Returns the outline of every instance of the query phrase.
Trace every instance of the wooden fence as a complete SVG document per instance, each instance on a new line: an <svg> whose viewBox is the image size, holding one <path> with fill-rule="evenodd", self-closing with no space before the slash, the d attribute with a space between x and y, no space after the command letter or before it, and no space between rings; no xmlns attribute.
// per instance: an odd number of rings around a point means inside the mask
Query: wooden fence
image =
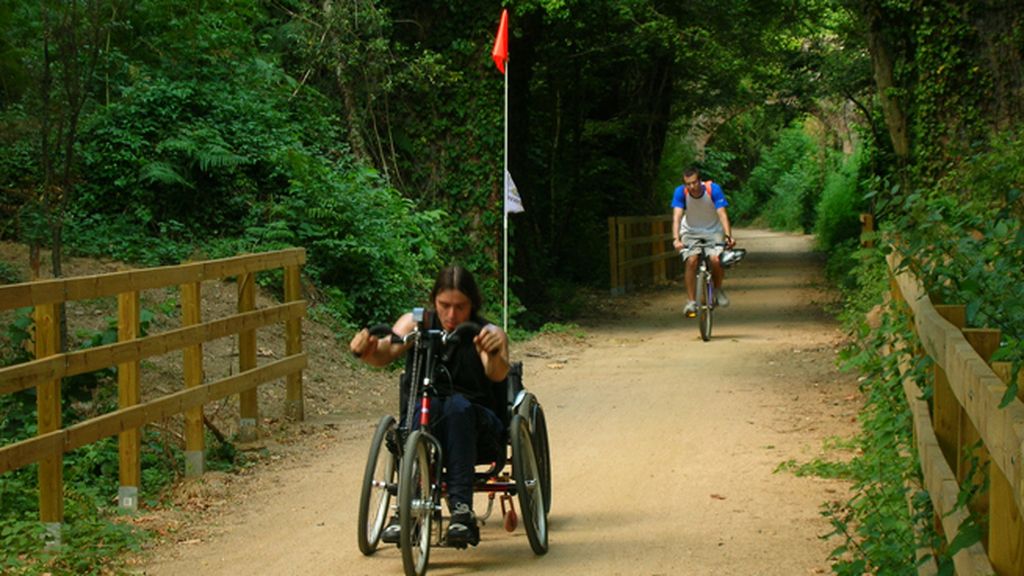
<svg viewBox="0 0 1024 576"><path fill-rule="evenodd" d="M662 216L612 217L608 218L610 287L612 294L621 294L636 287L665 283L682 272L681 260L672 245L671 214Z"/></svg>
<svg viewBox="0 0 1024 576"><path fill-rule="evenodd" d="M201 475L204 465L203 405L238 393L240 400L239 437L254 436L258 417L257 386L283 377L286 382L285 414L294 419L303 419L302 371L307 364L301 341L301 322L307 306L300 293L300 270L305 261L304 249L288 250L172 266L82 277L54 279L0 287L0 311L33 306L35 360L0 369L0 395L36 388L39 432L33 438L0 447L0 474L39 462L40 518L57 541L63 516L62 454L115 434L119 439L120 487L119 500L122 507L136 509L141 476L140 464L141 426L184 413L186 475ZM116 296L118 304L118 343L66 353L59 352L60 311L65 302ZM116 366L119 409L63 428L61 421L61 379ZM140 337L140 291L176 286L180 288L181 327L157 334ZM141 360L180 350L183 356L183 389L142 403ZM238 335L239 373L216 381L204 382L202 343ZM238 287L238 314L203 322L200 296L203 281L222 281L234 276ZM255 310L255 274L260 271L284 269L284 303ZM257 367L256 329L281 322L284 326L284 357Z"/></svg>
<svg viewBox="0 0 1024 576"><path fill-rule="evenodd" d="M890 254L889 265L892 273L894 298L905 302L913 316L914 327L923 348L916 354L927 354L933 360L934 390L930 403L924 400L918 383L906 377L902 385L913 415L915 435L925 485L936 512L936 527L951 543L971 513L982 520L984 530L981 542L960 551L953 557L956 573L961 576L989 575L1018 576L1024 574L1024 524L1021 517L1024 506L1024 406L1020 398L1024 383L1021 378L1017 397L1000 409L1010 375L1010 366L1005 363L990 364L989 360L999 345L1001 335L997 330L965 328L965 307L957 305L933 305L917 279L905 270L900 271L898 256ZM989 479L990 487L968 503L968 510L956 507L961 487L967 482L981 482L979 475ZM977 458L982 474L971 477L971 458ZM935 569L925 562L920 573Z"/></svg>

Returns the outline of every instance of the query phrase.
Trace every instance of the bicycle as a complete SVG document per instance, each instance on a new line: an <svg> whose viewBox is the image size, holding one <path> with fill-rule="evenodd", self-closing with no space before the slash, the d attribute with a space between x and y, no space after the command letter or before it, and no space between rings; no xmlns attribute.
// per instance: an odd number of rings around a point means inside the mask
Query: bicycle
<svg viewBox="0 0 1024 576"><path fill-rule="evenodd" d="M365 471L360 501L358 536L360 550L367 556L375 551L388 517L397 511L400 533L399 543L405 572L408 576L421 576L426 573L431 545L447 546L442 501L446 496L443 471L442 445L433 432L430 408L432 399L438 397L437 367L443 354L463 338L474 338L481 326L466 322L449 333L432 326L428 311L418 308L413 313L417 328L405 336L397 336L385 324L369 328L372 335L402 344L412 343L407 390L403 390L401 402L404 407L400 423L392 416L383 416L373 437ZM497 449L488 471L477 474L473 492L486 492L490 498L484 520L490 515L495 493L501 495L506 529L514 530L518 522L512 501L513 495L518 497L523 522L532 549L538 556L547 552L547 517L550 507L550 460L546 424L542 408L534 396L521 387L521 363L513 363L506 388L495 401L496 412L507 426L505 435ZM503 471L510 446L512 469L511 475ZM397 506L391 507L390 498L397 498Z"/></svg>
<svg viewBox="0 0 1024 576"><path fill-rule="evenodd" d="M714 243L704 240L698 240L680 252L685 268L686 262L685 253L692 248L698 248L697 254L696 289L696 313L701 339L706 342L710 340L712 333L714 310L717 306L714 283L712 278L710 258L708 251L714 247L726 247L725 243L720 242ZM720 262L724 268L728 268L740 261L745 255L746 251L742 249L723 250L720 257Z"/></svg>

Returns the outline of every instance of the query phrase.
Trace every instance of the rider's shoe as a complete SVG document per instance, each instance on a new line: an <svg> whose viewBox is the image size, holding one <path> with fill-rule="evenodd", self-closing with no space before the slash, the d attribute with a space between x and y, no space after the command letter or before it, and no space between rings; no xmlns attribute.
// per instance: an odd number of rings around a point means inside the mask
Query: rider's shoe
<svg viewBox="0 0 1024 576"><path fill-rule="evenodd" d="M451 515L451 520L447 530L446 537L447 543L452 546L459 548L464 548L469 545L476 546L479 542L479 530L474 512L466 503L458 503Z"/></svg>
<svg viewBox="0 0 1024 576"><path fill-rule="evenodd" d="M382 533L381 539L384 543L393 544L399 544L400 540L401 530L397 515L392 517L388 524L384 529Z"/></svg>
<svg viewBox="0 0 1024 576"><path fill-rule="evenodd" d="M389 452L397 456L401 456L397 435L397 431L394 429L389 429L385 435L385 445Z"/></svg>
<svg viewBox="0 0 1024 576"><path fill-rule="evenodd" d="M692 318L696 316L697 306L696 301L688 301L683 310L685 317Z"/></svg>
<svg viewBox="0 0 1024 576"><path fill-rule="evenodd" d="M720 288L715 291L715 294L717 306L722 307L728 307L730 302L724 290Z"/></svg>

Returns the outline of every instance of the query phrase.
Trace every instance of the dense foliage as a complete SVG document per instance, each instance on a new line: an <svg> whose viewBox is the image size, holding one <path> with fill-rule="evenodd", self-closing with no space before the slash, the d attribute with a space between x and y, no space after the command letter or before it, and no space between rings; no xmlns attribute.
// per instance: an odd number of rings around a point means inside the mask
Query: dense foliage
<svg viewBox="0 0 1024 576"><path fill-rule="evenodd" d="M864 203L881 222L880 250L901 250L936 302L967 304L969 326L1000 327L1003 340L995 358L1013 362L1014 374L1004 400L1016 396L1016 379L1024 354L1020 339L1024 325L1024 310L1018 305L1024 254L1021 154L1021 62L1024 50L1019 31L1024 9L1006 4L940 2L923 4L895 1L846 3L866 34L877 93L877 109L869 114L872 138L859 154L868 153L860 183ZM907 486L920 486L920 473L913 462L909 414L894 376L898 354L880 355L884 343L914 340L898 310L888 310L881 325L871 330L864 323L864 312L884 305L885 281L874 275L881 265L878 250L856 251L846 248L833 253L831 266L851 295L846 317L859 339L851 347L852 366L862 372L867 403L862 416L861 454L838 468L855 480L855 495L847 503L826 510L842 540L834 567L838 574L916 574L915 549L932 546L938 556L940 573L951 573L950 557L960 548L979 541L984 520L971 514L955 541L946 545L926 528L932 513L927 494L907 494ZM971 468L979 480L967 479L961 491L969 495L987 486L987 469ZM914 378L929 397L932 388L926 372L917 365Z"/></svg>

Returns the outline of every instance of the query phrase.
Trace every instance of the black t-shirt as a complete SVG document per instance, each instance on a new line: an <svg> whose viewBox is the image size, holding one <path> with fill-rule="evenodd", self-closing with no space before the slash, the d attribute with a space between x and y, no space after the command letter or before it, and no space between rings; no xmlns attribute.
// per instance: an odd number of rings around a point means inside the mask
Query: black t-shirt
<svg viewBox="0 0 1024 576"><path fill-rule="evenodd" d="M439 392L444 395L454 392L460 393L472 401L487 406L491 406L493 389L496 384L487 378L482 361L471 337L464 337L456 344L449 346L438 365L438 376L436 384ZM488 325L489 321L479 316L475 316L469 319L481 327ZM440 322L434 313L433 318L433 328L440 328Z"/></svg>
<svg viewBox="0 0 1024 576"><path fill-rule="evenodd" d="M482 361L471 338L466 338L451 348L437 366L437 377L435 381L435 387L439 395L444 397L458 391L473 402L495 411L505 402L503 387L487 378ZM403 422L405 421L413 371L412 362L415 350L410 349L406 356L406 365L400 385L400 404L399 411ZM430 325L431 329L440 329L441 325L434 311L430 311L431 318ZM492 323L485 318L475 315L470 320L482 327Z"/></svg>

